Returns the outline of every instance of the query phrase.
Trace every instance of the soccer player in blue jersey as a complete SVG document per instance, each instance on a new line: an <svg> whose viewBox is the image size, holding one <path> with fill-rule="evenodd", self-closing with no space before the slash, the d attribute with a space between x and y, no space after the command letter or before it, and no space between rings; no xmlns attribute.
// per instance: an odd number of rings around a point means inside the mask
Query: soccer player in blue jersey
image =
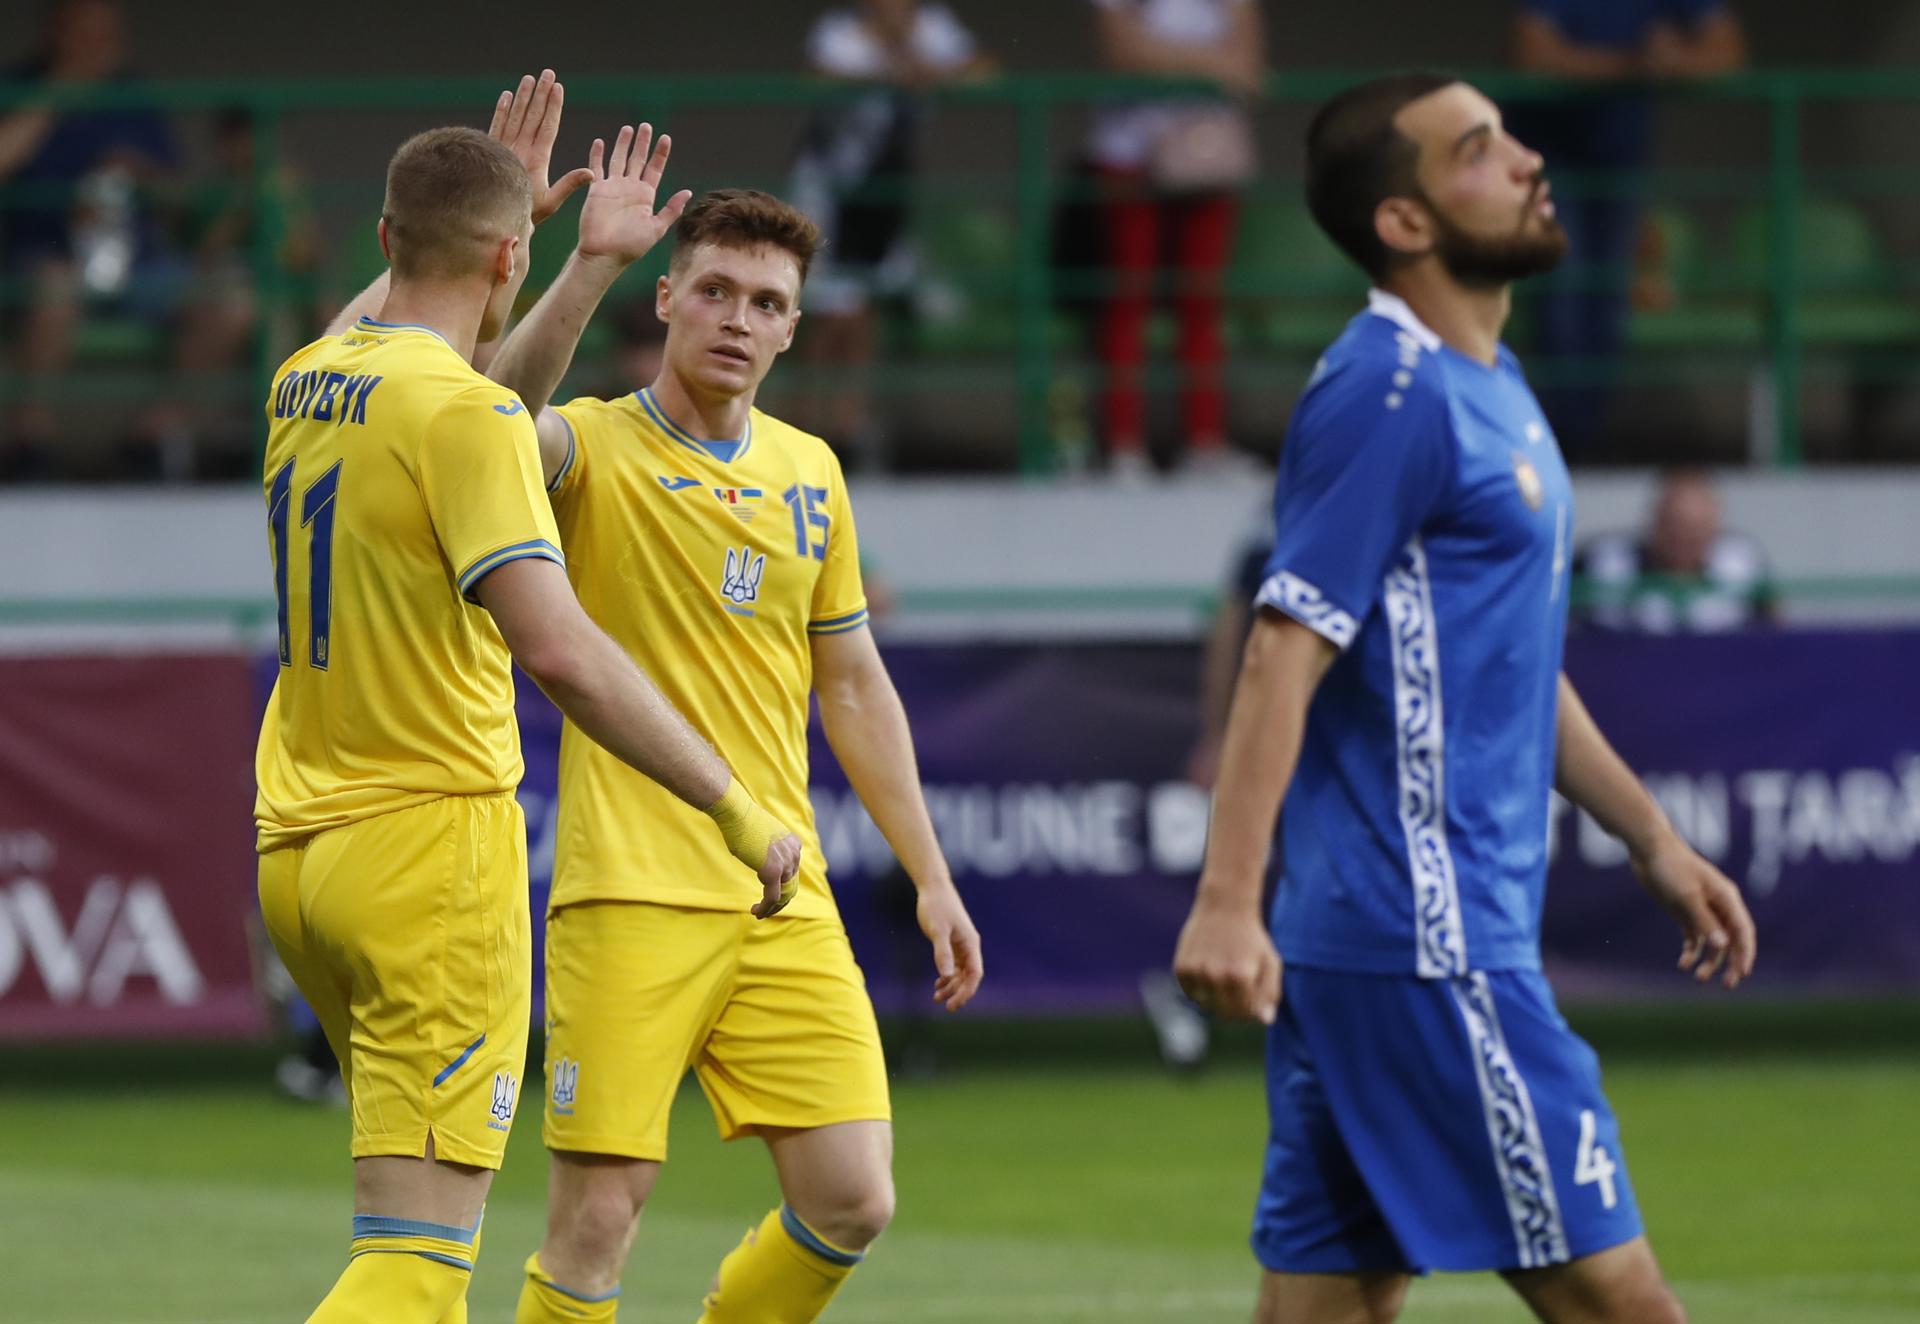
<svg viewBox="0 0 1920 1324"><path fill-rule="evenodd" d="M1384 1324L1396 1317L1416 1272L1499 1270L1543 1321L1672 1324L1685 1318L1645 1239L1593 1053L1562 1021L1540 969L1538 942L1551 790L1556 787L1626 844L1641 884L1681 924L1683 969L1735 986L1754 965L1755 928L1735 886L1687 845L1599 732L1561 670L1572 518L1568 472L1515 358L1499 341L1513 281L1551 268L1565 252L1539 156L1508 135L1492 101L1445 77L1404 75L1363 84L1329 101L1308 131L1308 199L1318 223L1376 282L1368 306L1324 355L1292 419L1276 491L1277 532L1227 730L1208 856L1174 964L1184 989L1204 1007L1269 1023L1270 1136L1252 1243L1265 1271L1256 1319L1267 1324ZM1258 901L1276 813L1284 796L1283 871L1267 930Z"/></svg>

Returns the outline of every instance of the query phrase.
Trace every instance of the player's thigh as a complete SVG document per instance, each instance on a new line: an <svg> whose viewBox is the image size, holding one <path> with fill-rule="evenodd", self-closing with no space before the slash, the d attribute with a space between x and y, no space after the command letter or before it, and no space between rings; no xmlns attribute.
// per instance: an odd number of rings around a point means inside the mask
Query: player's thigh
<svg viewBox="0 0 1920 1324"><path fill-rule="evenodd" d="M549 915L546 944L546 1103L542 1137L550 1151L657 1161L667 1158L668 1124L674 1095L731 993L749 915L636 902L586 902L558 908Z"/></svg>
<svg viewBox="0 0 1920 1324"><path fill-rule="evenodd" d="M731 992L695 1066L726 1139L759 1132L763 1128L814 1129L846 1122L892 1120L885 1062L871 1000L839 919L776 917L748 929Z"/></svg>
<svg viewBox="0 0 1920 1324"><path fill-rule="evenodd" d="M1537 972L1476 973L1446 980L1296 969L1288 971L1287 999L1306 1035L1341 1132L1370 1192L1413 1268L1461 1271L1536 1268L1571 1260L1630 1240L1642 1231L1594 1058L1554 1011Z"/></svg>
<svg viewBox="0 0 1920 1324"><path fill-rule="evenodd" d="M1643 1237L1552 1267L1508 1272L1505 1277L1538 1317L1549 1324L1684 1324L1685 1314L1665 1281L1647 1238Z"/></svg>
<svg viewBox="0 0 1920 1324"><path fill-rule="evenodd" d="M1341 1274L1267 1272L1263 1275L1255 1316L1255 1324L1393 1324L1405 1300L1411 1280L1408 1274L1388 1271Z"/></svg>
<svg viewBox="0 0 1920 1324"><path fill-rule="evenodd" d="M355 1157L436 1155L444 1162L497 1169L516 1107L531 1010L531 965L524 822L512 796L446 797L321 833L309 842L301 879L302 915L311 946L351 991L349 1045Z"/></svg>

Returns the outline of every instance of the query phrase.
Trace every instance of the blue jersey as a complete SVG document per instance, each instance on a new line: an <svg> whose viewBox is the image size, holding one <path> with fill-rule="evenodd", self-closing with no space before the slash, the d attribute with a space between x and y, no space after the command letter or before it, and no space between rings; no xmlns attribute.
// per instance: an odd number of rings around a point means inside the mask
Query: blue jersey
<svg viewBox="0 0 1920 1324"><path fill-rule="evenodd" d="M1310 705L1301 754L1283 812L1283 873L1272 910L1275 941L1285 960L1330 969L1443 977L1484 970L1536 968L1568 587L1572 489L1558 447L1514 357L1504 348L1491 368L1446 347L1399 298L1379 292L1323 357L1290 425L1276 489L1277 540L1257 601L1298 619L1341 649Z"/></svg>

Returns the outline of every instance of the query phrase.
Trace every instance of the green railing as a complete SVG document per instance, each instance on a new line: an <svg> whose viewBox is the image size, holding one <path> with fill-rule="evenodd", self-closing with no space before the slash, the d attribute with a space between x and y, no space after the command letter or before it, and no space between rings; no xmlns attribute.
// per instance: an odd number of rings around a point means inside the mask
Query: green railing
<svg viewBox="0 0 1920 1324"><path fill-rule="evenodd" d="M277 186L287 117L321 110L392 111L470 109L469 122L480 120L504 81L500 78L358 79L177 81L108 88L54 88L0 83L0 110L30 104L60 107L156 107L169 111L202 111L239 106L252 111L255 134L254 199L258 207L251 256L261 308L250 371L253 398L264 399L276 352L269 313L286 305L291 286L278 261L285 225ZM1055 124L1061 110L1111 98L1190 95L1194 85L1107 75L1017 75L934 94L939 103L1010 109L1015 120L1011 153L1015 232L1012 302L1020 468L1031 475L1048 473L1057 461L1050 415L1059 352L1051 331L1057 290L1050 252L1051 219L1063 186ZM1810 181L1801 146L1807 107L1814 102L1920 101L1920 70L1827 71L1808 70L1746 73L1709 83L1652 87L1662 100L1751 104L1766 117L1767 158L1763 195L1769 211L1759 354L1773 398L1771 462L1789 467L1801 461L1801 405L1808 347L1801 323L1802 268L1801 227ZM669 129L682 111L719 107L807 107L858 96L859 90L802 77L572 78L567 84L571 107L609 105L640 113ZM1270 101L1303 108L1368 75L1363 70L1279 74L1268 85ZM1471 81L1498 99L1548 100L1593 94L1507 71L1468 74ZM1749 187L1751 171L1699 172L1694 184L1711 189ZM1276 195L1298 193L1270 179L1258 187Z"/></svg>

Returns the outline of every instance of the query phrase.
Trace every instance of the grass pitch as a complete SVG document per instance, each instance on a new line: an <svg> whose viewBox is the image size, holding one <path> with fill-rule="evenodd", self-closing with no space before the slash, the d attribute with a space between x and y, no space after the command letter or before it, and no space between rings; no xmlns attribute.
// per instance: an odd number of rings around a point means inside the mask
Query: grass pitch
<svg viewBox="0 0 1920 1324"><path fill-rule="evenodd" d="M1237 1323L1248 1319L1258 1273L1244 1246L1264 1130L1259 1067L1240 1054L1195 1081L1173 1081L1149 1066L1097 1061L958 1066L931 1081L897 1083L899 1219L826 1316L840 1323L1132 1320ZM280 1102L266 1089L262 1058L163 1060L148 1049L121 1065L96 1058L80 1075L13 1050L0 1053L0 1318L15 1324L246 1324L303 1319L342 1263L349 1210L345 1114ZM1910 1324L1920 1316L1920 1061L1904 1031L1847 1051L1788 1051L1762 1043L1735 1050L1709 1028L1654 1049L1602 1041L1609 1090L1622 1121L1626 1154L1657 1250L1699 1324ZM673 1150L625 1280L621 1319L646 1324L690 1321L717 1260L778 1197L758 1144L720 1145L698 1091L686 1091L674 1116ZM536 1080L493 1197L470 1300L475 1322L511 1320L521 1261L540 1236L545 1165L537 1137ZM1406 1324L1517 1324L1529 1318L1495 1278L1439 1275L1414 1286Z"/></svg>

